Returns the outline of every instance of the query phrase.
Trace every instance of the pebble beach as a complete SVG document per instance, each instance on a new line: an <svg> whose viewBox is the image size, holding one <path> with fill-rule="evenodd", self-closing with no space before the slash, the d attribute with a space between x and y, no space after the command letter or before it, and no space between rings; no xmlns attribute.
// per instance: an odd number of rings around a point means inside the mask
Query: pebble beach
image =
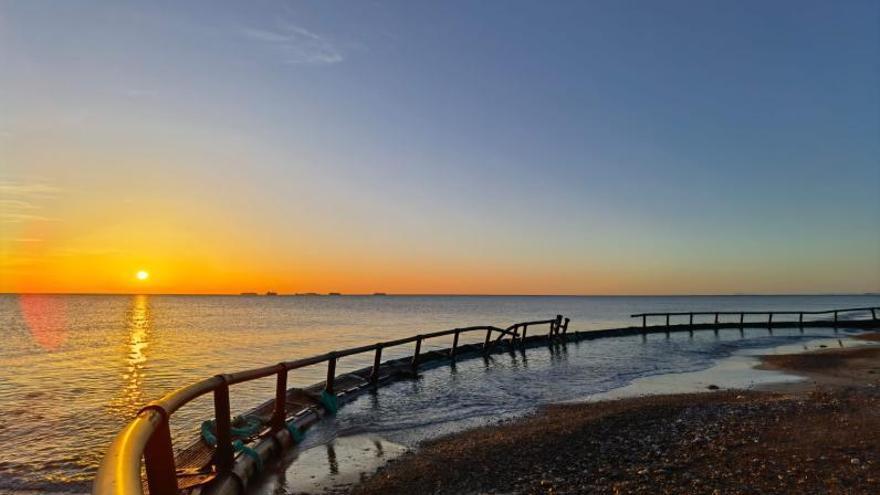
<svg viewBox="0 0 880 495"><path fill-rule="evenodd" d="M860 347L764 357L762 367L800 374L806 379L798 383L785 383L759 390L727 390L712 386L706 393L649 396L590 403L547 406L529 417L463 432L423 443L418 450L393 461L362 482L341 491L359 494L402 493L434 493L438 494L487 493L559 494L574 493L781 493L880 493L880 454L876 450L880 432L880 347ZM865 334L863 340L878 340L878 334Z"/></svg>

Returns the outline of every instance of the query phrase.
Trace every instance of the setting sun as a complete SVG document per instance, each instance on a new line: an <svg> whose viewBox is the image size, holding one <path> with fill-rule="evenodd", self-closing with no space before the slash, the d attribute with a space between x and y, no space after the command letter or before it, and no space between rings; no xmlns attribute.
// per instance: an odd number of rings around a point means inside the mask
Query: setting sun
<svg viewBox="0 0 880 495"><path fill-rule="evenodd" d="M149 274L147 271L141 270L136 273L136 278L139 280L145 280L149 278Z"/></svg>

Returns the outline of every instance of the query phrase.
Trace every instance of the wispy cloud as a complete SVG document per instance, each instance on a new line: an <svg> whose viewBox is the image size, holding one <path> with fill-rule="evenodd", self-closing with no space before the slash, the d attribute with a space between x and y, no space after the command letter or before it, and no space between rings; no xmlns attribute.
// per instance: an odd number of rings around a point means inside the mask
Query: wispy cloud
<svg viewBox="0 0 880 495"><path fill-rule="evenodd" d="M52 253L52 256L61 257L73 257L94 256L94 257L107 256L122 253L123 251L113 248L94 248L72 247L67 247Z"/></svg>
<svg viewBox="0 0 880 495"><path fill-rule="evenodd" d="M276 29L254 28L241 28L242 35L253 41L261 43L278 53L283 63L292 64L327 65L342 62L344 57L340 49L326 38L290 22L285 22Z"/></svg>
<svg viewBox="0 0 880 495"><path fill-rule="evenodd" d="M61 189L45 182L24 182L0 181L0 219L0 223L9 224L44 221L57 221L57 219L48 217L38 214L41 209L40 203L53 199Z"/></svg>
<svg viewBox="0 0 880 495"><path fill-rule="evenodd" d="M55 219L39 215L30 214L14 212L0 212L0 220L4 223L17 223L37 221L58 221Z"/></svg>
<svg viewBox="0 0 880 495"><path fill-rule="evenodd" d="M55 220L41 215L32 215L29 213L5 212L0 212L0 220L4 223L38 222L50 222Z"/></svg>
<svg viewBox="0 0 880 495"><path fill-rule="evenodd" d="M19 210L32 210L37 208L35 205L27 201L20 200L14 199L0 199L0 210L8 210L12 209Z"/></svg>
<svg viewBox="0 0 880 495"><path fill-rule="evenodd" d="M31 196L35 195L44 196L49 196L58 193L60 189L51 185L43 183L25 183L5 181L0 181L0 194L19 196Z"/></svg>

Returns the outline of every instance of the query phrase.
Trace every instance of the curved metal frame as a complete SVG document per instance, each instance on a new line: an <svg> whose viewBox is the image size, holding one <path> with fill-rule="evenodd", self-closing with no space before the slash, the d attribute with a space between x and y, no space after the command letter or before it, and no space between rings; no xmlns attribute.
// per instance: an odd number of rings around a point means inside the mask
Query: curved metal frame
<svg viewBox="0 0 880 495"><path fill-rule="evenodd" d="M169 423L170 415L195 398L213 392L218 446L215 455L215 466L218 472L230 472L233 466L234 454L231 443L231 418L229 400L229 385L277 375L276 409L273 414L273 428L281 427L286 416L284 395L287 391L286 383L288 371L323 363L328 367L325 391L333 393L336 363L339 358L375 351L375 357L372 383L376 383L383 349L411 343L416 343L412 364L414 368L418 366L422 340L454 334L453 348L448 349L450 356L455 356L460 334L485 330L484 352L489 352L494 344L507 335L513 341L524 336L528 326L550 325L549 335L564 334L570 320L558 314L555 319L518 323L504 329L492 326L474 326L434 332L375 344L335 351L315 356L208 378L171 392L141 409L133 420L114 439L103 458L95 477L92 493L97 495L120 494L144 495L143 482L141 478L142 458L145 462L147 484L151 494L177 493L177 482ZM493 343L491 339L493 333L499 333L498 339ZM517 331L523 329L522 335Z"/></svg>

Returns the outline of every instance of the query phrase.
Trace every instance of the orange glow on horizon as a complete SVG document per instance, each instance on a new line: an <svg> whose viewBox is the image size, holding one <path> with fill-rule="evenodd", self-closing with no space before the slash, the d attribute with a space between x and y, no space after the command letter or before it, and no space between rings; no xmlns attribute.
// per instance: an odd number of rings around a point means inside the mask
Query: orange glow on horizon
<svg viewBox="0 0 880 495"><path fill-rule="evenodd" d="M232 294L273 291L283 294L303 292L358 294L554 294L588 295L782 293L806 292L813 287L839 287L857 293L871 290L869 279L854 277L837 265L803 267L799 259L788 264L772 263L773 258L718 263L718 255L698 249L685 255L645 255L633 247L595 243L587 253L561 242L552 246L553 256L545 255L539 237L528 249L520 250L530 239L517 243L491 239L462 239L455 242L421 236L404 239L371 238L356 231L349 234L323 231L303 223L289 229L273 228L251 218L236 218L234 212L211 210L199 204L164 204L156 200L107 211L106 205L69 209L70 216L54 221L36 219L6 226L0 244L0 293Z"/></svg>

